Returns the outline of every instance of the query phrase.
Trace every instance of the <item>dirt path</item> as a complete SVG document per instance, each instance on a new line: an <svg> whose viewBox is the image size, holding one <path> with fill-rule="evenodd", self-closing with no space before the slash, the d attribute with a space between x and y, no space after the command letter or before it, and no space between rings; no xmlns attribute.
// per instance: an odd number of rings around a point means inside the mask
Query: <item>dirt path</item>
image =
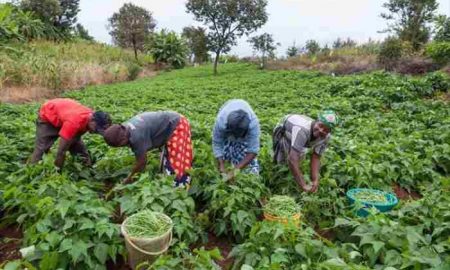
<svg viewBox="0 0 450 270"><path fill-rule="evenodd" d="M397 184L394 184L393 187L394 192L399 199L402 200L416 200L422 198L422 195L421 195L415 191L412 191L410 192L405 189L404 189Z"/></svg>

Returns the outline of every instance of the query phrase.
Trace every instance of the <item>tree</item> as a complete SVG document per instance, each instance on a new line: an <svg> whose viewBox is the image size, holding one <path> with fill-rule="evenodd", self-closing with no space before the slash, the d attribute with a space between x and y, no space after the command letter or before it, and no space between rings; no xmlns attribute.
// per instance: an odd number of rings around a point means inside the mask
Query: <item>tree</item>
<svg viewBox="0 0 450 270"><path fill-rule="evenodd" d="M56 27L62 31L69 31L77 21L77 17L79 10L79 0L22 0L20 3L21 8L26 11L31 11L40 19L44 22L48 24L52 25Z"/></svg>
<svg viewBox="0 0 450 270"><path fill-rule="evenodd" d="M293 57L298 55L299 54L299 50L295 43L295 41L292 46L288 47L287 52L286 50L287 57Z"/></svg>
<svg viewBox="0 0 450 270"><path fill-rule="evenodd" d="M450 41L450 17L448 17L444 15L440 15L439 17L438 15L435 21L435 31L434 40L437 41Z"/></svg>
<svg viewBox="0 0 450 270"><path fill-rule="evenodd" d="M325 46L319 51L322 53L326 55L330 54L331 50L328 45L329 44L325 44Z"/></svg>
<svg viewBox="0 0 450 270"><path fill-rule="evenodd" d="M186 6L188 13L192 13L197 21L202 22L209 27L208 38L208 48L215 53L214 70L214 74L217 74L217 66L220 54L229 52L232 46L236 44L237 38L244 35L248 35L256 30L266 23L268 16L266 12L267 0L188 0Z"/></svg>
<svg viewBox="0 0 450 270"><path fill-rule="evenodd" d="M60 4L58 0L22 0L20 3L20 8L25 11L30 11L42 21L49 24L53 25L57 18L61 13L61 8Z"/></svg>
<svg viewBox="0 0 450 270"><path fill-rule="evenodd" d="M349 48L353 48L356 47L357 44L356 41L355 41L350 38L345 39L347 40L342 40L340 37L333 42L333 49Z"/></svg>
<svg viewBox="0 0 450 270"><path fill-rule="evenodd" d="M353 48L357 46L357 42L348 37L345 41L343 41L341 48Z"/></svg>
<svg viewBox="0 0 450 270"><path fill-rule="evenodd" d="M154 58L156 63L166 63L171 65L175 68L181 68L185 66L188 49L185 41L174 32L172 31L169 32L163 29L160 33L154 33L148 45L149 52Z"/></svg>
<svg viewBox="0 0 450 270"><path fill-rule="evenodd" d="M265 33L251 38L249 41L251 43L254 50L257 51L261 52L262 66L262 68L265 68L266 64L266 55L274 55L274 52L279 43L275 44L275 42L271 34Z"/></svg>
<svg viewBox="0 0 450 270"><path fill-rule="evenodd" d="M123 48L132 48L134 52L137 61L137 51L143 51L145 42L146 40L154 30L156 23L152 16L152 13L143 8L137 6L130 3L126 3L121 7L117 13L115 13L108 19L110 32L109 33L112 37L114 43Z"/></svg>
<svg viewBox="0 0 450 270"><path fill-rule="evenodd" d="M383 7L387 9L389 13L382 13L381 17L394 23L389 23L386 32L394 32L401 40L410 42L415 50L419 49L421 45L427 42L430 36L430 29L429 25L435 17L434 13L438 6L436 0L388 0L388 2L383 4Z"/></svg>
<svg viewBox="0 0 450 270"><path fill-rule="evenodd" d="M343 40L342 42L341 38L337 38L333 43L333 49L338 49L342 48Z"/></svg>
<svg viewBox="0 0 450 270"><path fill-rule="evenodd" d="M320 50L321 49L319 43L317 41L313 40L309 40L306 42L305 49L307 50L308 54L313 55L317 54Z"/></svg>
<svg viewBox="0 0 450 270"><path fill-rule="evenodd" d="M398 38L394 37L388 37L381 45L380 51L378 55L378 63L382 65L386 70L391 71L394 69L397 64L398 60L402 57L403 52L402 43Z"/></svg>
<svg viewBox="0 0 450 270"><path fill-rule="evenodd" d="M94 41L94 39L93 37L89 35L88 30L83 27L83 25L79 24L76 24L74 31L74 36L75 36L88 41Z"/></svg>
<svg viewBox="0 0 450 270"><path fill-rule="evenodd" d="M194 55L194 63L202 63L208 61L208 52L207 41L206 30L201 27L195 27L192 26L183 28L182 36L186 39L190 52L191 56Z"/></svg>
<svg viewBox="0 0 450 270"><path fill-rule="evenodd" d="M59 0L60 12L56 18L54 25L64 31L69 31L77 21L77 16L80 10L79 7L79 1L81 0Z"/></svg>

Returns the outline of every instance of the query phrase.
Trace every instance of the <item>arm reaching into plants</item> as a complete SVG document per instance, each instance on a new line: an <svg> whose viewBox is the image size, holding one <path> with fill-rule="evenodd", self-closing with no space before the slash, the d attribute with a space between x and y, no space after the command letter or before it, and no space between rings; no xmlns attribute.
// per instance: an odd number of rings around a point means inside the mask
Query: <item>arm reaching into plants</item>
<svg viewBox="0 0 450 270"><path fill-rule="evenodd" d="M313 152L311 158L311 165L310 163L311 169L311 176L312 186L310 191L312 192L316 192L318 189L319 184L320 164L320 155L316 154L318 153Z"/></svg>
<svg viewBox="0 0 450 270"><path fill-rule="evenodd" d="M59 143L55 161L55 166L57 166L61 170L64 164L66 151L69 149L72 144L74 140L74 139L69 140L63 139L65 138L60 137L60 141Z"/></svg>
<svg viewBox="0 0 450 270"><path fill-rule="evenodd" d="M133 182L132 178L136 173L140 172L145 168L147 160L146 154L144 154L136 158L136 162L130 174L123 182L124 184L128 184Z"/></svg>
<svg viewBox="0 0 450 270"><path fill-rule="evenodd" d="M297 150L291 149L288 156L288 165L290 170L293 175L295 180L299 186L300 187L306 192L310 191L307 186L304 180L303 174L300 169L299 166L300 154Z"/></svg>
<svg viewBox="0 0 450 270"><path fill-rule="evenodd" d="M222 157L221 157L217 158L217 159L219 171L221 173L225 173L226 171L225 166L225 162Z"/></svg>
<svg viewBox="0 0 450 270"><path fill-rule="evenodd" d="M242 169L246 167L256 156L256 154L252 153L247 153L243 160L238 164L234 167L237 169Z"/></svg>

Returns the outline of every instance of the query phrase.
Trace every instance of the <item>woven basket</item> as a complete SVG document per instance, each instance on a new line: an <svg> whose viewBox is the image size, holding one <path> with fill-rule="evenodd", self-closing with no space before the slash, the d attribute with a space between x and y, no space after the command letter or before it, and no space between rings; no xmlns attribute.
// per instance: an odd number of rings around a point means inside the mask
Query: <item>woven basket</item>
<svg viewBox="0 0 450 270"><path fill-rule="evenodd" d="M289 218L280 217L269 214L265 212L263 214L265 220L267 220L281 223L286 225L287 224L291 221L292 222L297 226L301 225L300 224L300 217L301 217L300 213L298 213Z"/></svg>

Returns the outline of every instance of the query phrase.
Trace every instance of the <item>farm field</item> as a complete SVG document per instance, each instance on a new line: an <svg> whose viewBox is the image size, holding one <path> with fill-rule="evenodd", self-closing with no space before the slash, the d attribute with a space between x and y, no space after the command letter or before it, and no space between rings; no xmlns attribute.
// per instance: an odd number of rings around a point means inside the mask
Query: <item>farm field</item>
<svg viewBox="0 0 450 270"><path fill-rule="evenodd" d="M172 218L174 225L174 237L169 252L147 269L426 269L450 269L450 107L448 103L449 76L434 72L423 77L406 77L383 72L337 77L311 72L283 71L262 71L249 64L226 64L221 66L219 76L211 75L211 66L203 66L164 73L154 78L103 86L91 86L82 91L74 91L64 95L93 108L109 112L115 122L123 122L139 112L159 110L174 110L186 116L192 125L194 146L193 185L189 191L171 188L172 180L158 173L159 157L157 152L150 153L146 170L135 183L125 186L120 183L131 169L135 158L128 148L114 149L107 146L101 136L88 134L83 137L95 163L92 168L84 168L79 161L68 157L63 172L57 173L53 165L54 150L46 156L43 162L33 166L24 164L33 150L36 117L39 104L0 105L0 201L4 208L1 219L0 266L6 269L127 269L123 262L126 252L119 226L124 217L146 208L163 212ZM272 163L272 148L271 133L277 122L286 114L299 113L315 117L320 110L333 107L344 121L333 133L330 146L323 156L319 190L311 195L300 191L286 166L277 166ZM261 151L258 157L263 169L259 177L239 174L233 182L224 182L217 170L211 147L212 129L217 112L223 103L231 98L243 98L251 104L261 123ZM392 212L361 218L356 216L344 193L353 187L369 187L396 193L401 200ZM301 205L301 226L263 221L261 204L273 195L290 195ZM31 247L26 258L21 259L17 249ZM308 176L310 162L304 162L303 170Z"/></svg>

